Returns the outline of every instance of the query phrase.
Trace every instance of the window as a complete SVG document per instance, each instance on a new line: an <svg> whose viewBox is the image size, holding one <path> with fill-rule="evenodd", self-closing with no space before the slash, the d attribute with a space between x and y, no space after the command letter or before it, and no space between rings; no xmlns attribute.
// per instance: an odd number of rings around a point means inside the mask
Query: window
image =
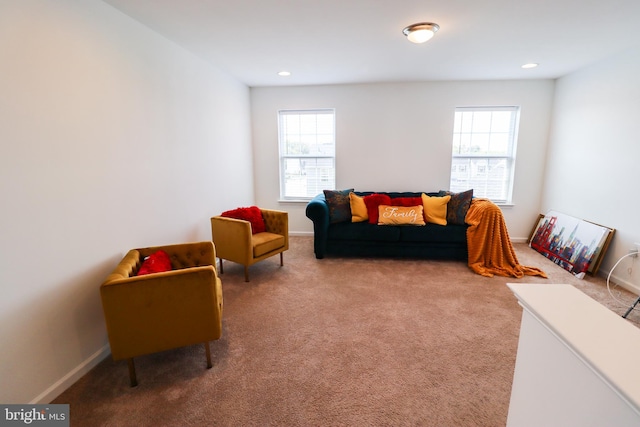
<svg viewBox="0 0 640 427"><path fill-rule="evenodd" d="M330 108L320 110L287 110L279 111L279 145L280 167L280 196L282 200L303 200L310 199L325 189L335 189L335 111Z"/></svg>
<svg viewBox="0 0 640 427"><path fill-rule="evenodd" d="M515 153L519 115L519 107L462 107L456 108L454 122L450 190L454 192L464 191L473 188L475 197L485 197L497 203L511 203L513 180L515 164Z"/></svg>

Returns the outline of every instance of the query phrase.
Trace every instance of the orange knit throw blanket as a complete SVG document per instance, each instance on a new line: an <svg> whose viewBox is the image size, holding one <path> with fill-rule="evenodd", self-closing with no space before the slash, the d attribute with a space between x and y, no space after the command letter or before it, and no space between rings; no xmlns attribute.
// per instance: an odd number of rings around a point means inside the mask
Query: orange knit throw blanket
<svg viewBox="0 0 640 427"><path fill-rule="evenodd" d="M473 199L465 220L469 226L467 230L468 260L468 265L474 272L483 276L490 277L497 275L509 277L521 278L526 275L547 277L545 272L537 268L520 265L510 240L506 225L500 208L488 199L477 198Z"/></svg>

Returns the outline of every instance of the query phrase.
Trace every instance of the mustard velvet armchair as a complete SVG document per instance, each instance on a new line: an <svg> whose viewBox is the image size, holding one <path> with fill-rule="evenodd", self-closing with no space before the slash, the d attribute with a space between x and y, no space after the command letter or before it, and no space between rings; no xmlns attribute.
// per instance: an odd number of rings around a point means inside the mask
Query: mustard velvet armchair
<svg viewBox="0 0 640 427"><path fill-rule="evenodd" d="M283 254L289 247L288 224L288 213L284 211L265 209L260 209L265 223L266 232L252 234L251 223L247 221L219 216L211 217L212 239L217 249L217 255L220 259L220 273L223 274L223 259L244 265L245 281L249 282L249 266L280 253L280 266L284 265Z"/></svg>
<svg viewBox="0 0 640 427"><path fill-rule="evenodd" d="M207 368L212 368L209 341L220 339L222 331L223 294L221 282L217 275L215 247L211 241L135 249L129 251L101 286L100 291L107 331L113 360L128 360L131 387L137 386L137 381L133 357L201 343L205 345ZM161 249L170 256L172 271L135 276L144 258Z"/></svg>

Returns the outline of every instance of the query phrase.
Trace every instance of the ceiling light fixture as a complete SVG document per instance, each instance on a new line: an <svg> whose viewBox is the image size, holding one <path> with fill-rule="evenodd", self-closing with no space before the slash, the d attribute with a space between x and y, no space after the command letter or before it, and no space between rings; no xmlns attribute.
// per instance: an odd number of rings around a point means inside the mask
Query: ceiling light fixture
<svg viewBox="0 0 640 427"><path fill-rule="evenodd" d="M526 69L534 68L538 66L538 64L536 63L529 63L522 65L521 68Z"/></svg>
<svg viewBox="0 0 640 427"><path fill-rule="evenodd" d="M410 41L414 43L423 43L431 39L440 28L438 24L426 22L411 25L403 29L403 33L408 39Z"/></svg>
<svg viewBox="0 0 640 427"><path fill-rule="evenodd" d="M292 74L288 71L281 71L277 73L279 74L277 75L284 77L290 76Z"/></svg>

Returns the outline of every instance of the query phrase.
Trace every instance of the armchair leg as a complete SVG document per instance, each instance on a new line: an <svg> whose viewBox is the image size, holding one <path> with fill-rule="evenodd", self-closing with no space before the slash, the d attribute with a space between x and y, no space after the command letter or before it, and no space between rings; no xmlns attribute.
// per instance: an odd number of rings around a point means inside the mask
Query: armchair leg
<svg viewBox="0 0 640 427"><path fill-rule="evenodd" d="M132 357L127 360L128 364L129 373L130 381L130 385L131 387L135 387L138 385L136 375L134 361Z"/></svg>
<svg viewBox="0 0 640 427"><path fill-rule="evenodd" d="M205 347L207 363L207 369L211 369L212 368L211 355L210 348L210 344L208 341L204 343Z"/></svg>
<svg viewBox="0 0 640 427"><path fill-rule="evenodd" d="M285 265L283 263L283 252L280 252L280 266L281 266Z"/></svg>
<svg viewBox="0 0 640 427"><path fill-rule="evenodd" d="M220 258L220 274L221 274L225 273L223 271L223 260L224 259Z"/></svg>
<svg viewBox="0 0 640 427"><path fill-rule="evenodd" d="M244 266L245 280L245 282L249 282L249 273L248 266Z"/></svg>

